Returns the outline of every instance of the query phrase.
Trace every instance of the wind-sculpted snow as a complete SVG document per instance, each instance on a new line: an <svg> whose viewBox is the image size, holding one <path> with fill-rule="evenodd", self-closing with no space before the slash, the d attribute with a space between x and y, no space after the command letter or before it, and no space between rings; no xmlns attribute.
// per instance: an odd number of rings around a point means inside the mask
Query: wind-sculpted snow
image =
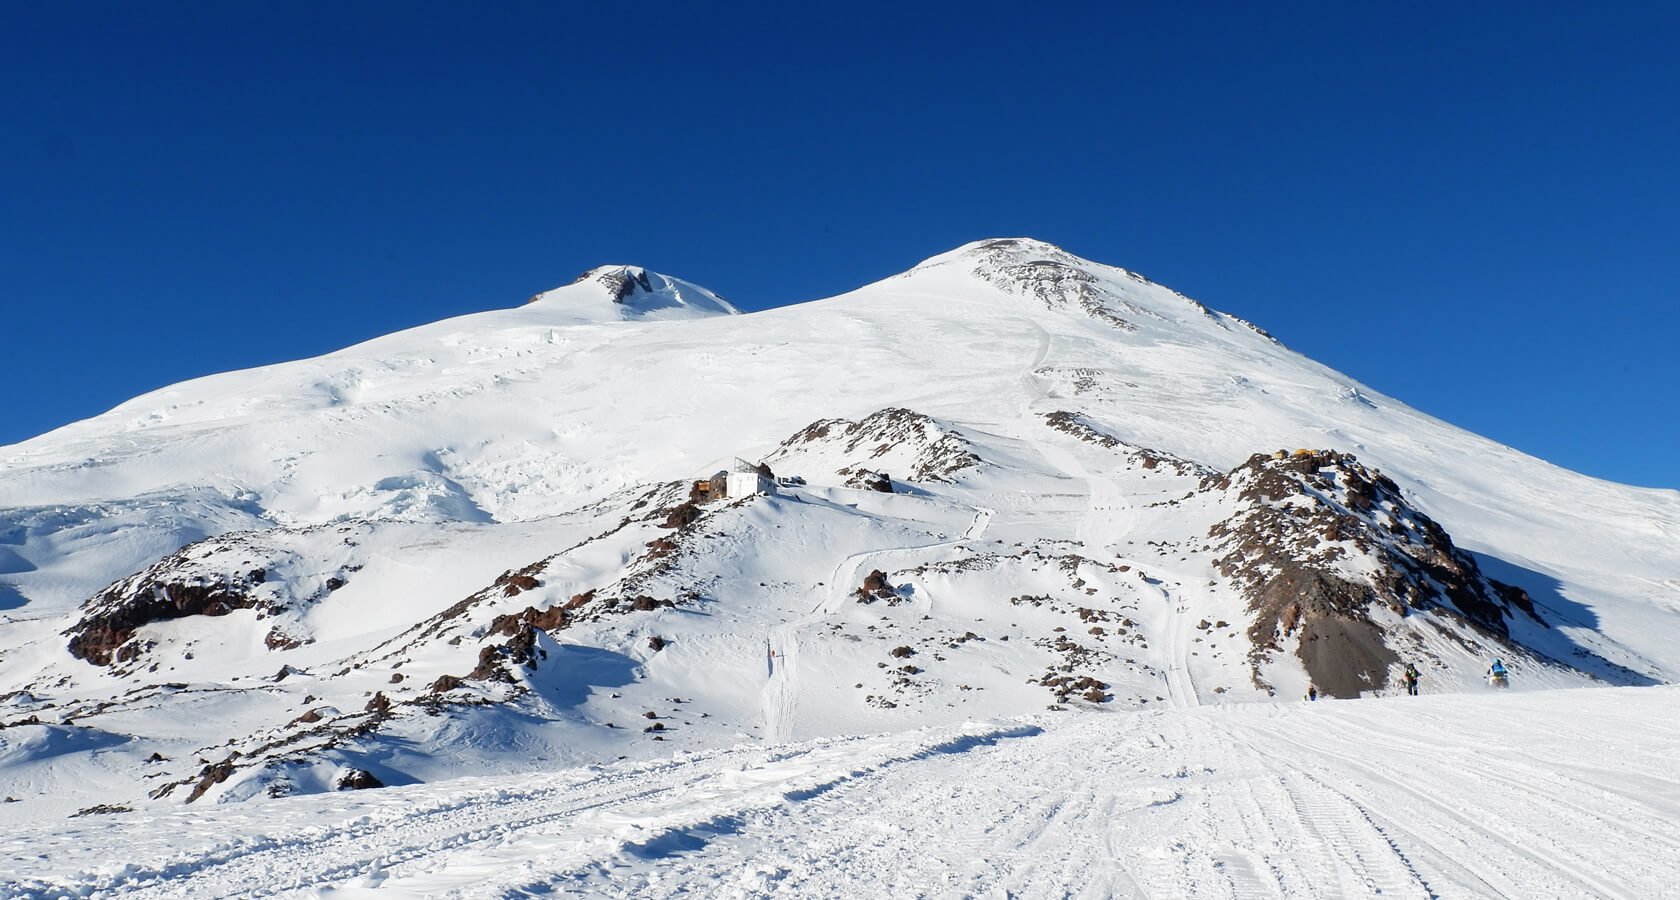
<svg viewBox="0 0 1680 900"><path fill-rule="evenodd" d="M7 895L36 897L351 896L505 897L549 894L652 898L700 896L1331 897L1662 897L1680 863L1680 784L1666 758L1680 731L1666 711L1677 700L1673 687L1222 707L970 725L770 747L752 745L510 778L479 778L211 809L110 814L11 830L0 863Z"/></svg>

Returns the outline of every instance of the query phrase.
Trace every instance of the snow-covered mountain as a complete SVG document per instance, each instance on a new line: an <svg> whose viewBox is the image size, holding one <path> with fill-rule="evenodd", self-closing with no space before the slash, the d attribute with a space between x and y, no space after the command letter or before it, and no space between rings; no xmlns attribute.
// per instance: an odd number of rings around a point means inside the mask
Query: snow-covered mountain
<svg viewBox="0 0 1680 900"><path fill-rule="evenodd" d="M1417 664L1426 694L1469 691L1499 656L1520 686L1652 685L1680 678L1680 494L1611 484L1560 469L1441 422L1292 352L1259 329L1133 274L1027 239L975 242L847 295L746 315L703 287L630 266L601 267L520 307L435 322L313 359L202 378L141 396L102 415L0 450L0 788L0 818L17 821L89 810L209 802L637 760L751 744L959 727L966 720L1264 702L1317 689L1344 698L1398 693L1402 667Z"/></svg>

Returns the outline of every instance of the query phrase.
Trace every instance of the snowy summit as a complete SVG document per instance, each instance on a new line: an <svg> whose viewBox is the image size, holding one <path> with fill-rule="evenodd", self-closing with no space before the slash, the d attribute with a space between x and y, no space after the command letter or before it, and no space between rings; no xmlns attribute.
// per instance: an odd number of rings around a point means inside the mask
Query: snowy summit
<svg viewBox="0 0 1680 900"><path fill-rule="evenodd" d="M638 267L616 265L598 267L582 274L570 285L537 295L529 301L547 315L564 312L577 315L579 323L621 320L689 318L712 315L740 315L740 310L710 291L697 285Z"/></svg>
<svg viewBox="0 0 1680 900"><path fill-rule="evenodd" d="M448 319L308 359L168 386L0 453L0 817L13 834L0 867L0 895L511 894L965 896L1662 896L1680 862L1680 784L1666 760L1680 659L1680 494L1615 485L1560 469L1432 418L1289 350L1266 332L1140 276L1027 238L978 241L839 297L745 315L709 289L633 266L602 266L519 307ZM1488 686L1496 658L1510 687Z"/></svg>

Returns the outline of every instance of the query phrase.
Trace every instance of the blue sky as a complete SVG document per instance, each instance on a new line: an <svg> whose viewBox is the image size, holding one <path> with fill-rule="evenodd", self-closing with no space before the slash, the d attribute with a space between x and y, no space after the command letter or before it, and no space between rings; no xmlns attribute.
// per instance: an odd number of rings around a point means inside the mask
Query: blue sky
<svg viewBox="0 0 1680 900"><path fill-rule="evenodd" d="M442 317L515 304L600 263L633 262L704 284L750 310L834 295L979 237L1029 235L1143 274L1264 327L1295 349L1430 413L1566 467L1627 483L1680 488L1680 366L1675 365L1680 216L1680 14L1670 5L1433 4L1003 4L762 5L559 3L10 3L0 10L0 348L9 369L0 398L0 445L16 442L187 377L308 356Z"/></svg>

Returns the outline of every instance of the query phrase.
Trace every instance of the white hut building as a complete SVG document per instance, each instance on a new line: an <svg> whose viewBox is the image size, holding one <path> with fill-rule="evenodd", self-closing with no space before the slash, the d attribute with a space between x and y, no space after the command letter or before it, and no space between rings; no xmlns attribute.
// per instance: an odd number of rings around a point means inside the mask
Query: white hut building
<svg viewBox="0 0 1680 900"><path fill-rule="evenodd" d="M773 473L766 466L753 464L737 458L727 474L727 497L738 498L759 494L775 494L775 485Z"/></svg>

